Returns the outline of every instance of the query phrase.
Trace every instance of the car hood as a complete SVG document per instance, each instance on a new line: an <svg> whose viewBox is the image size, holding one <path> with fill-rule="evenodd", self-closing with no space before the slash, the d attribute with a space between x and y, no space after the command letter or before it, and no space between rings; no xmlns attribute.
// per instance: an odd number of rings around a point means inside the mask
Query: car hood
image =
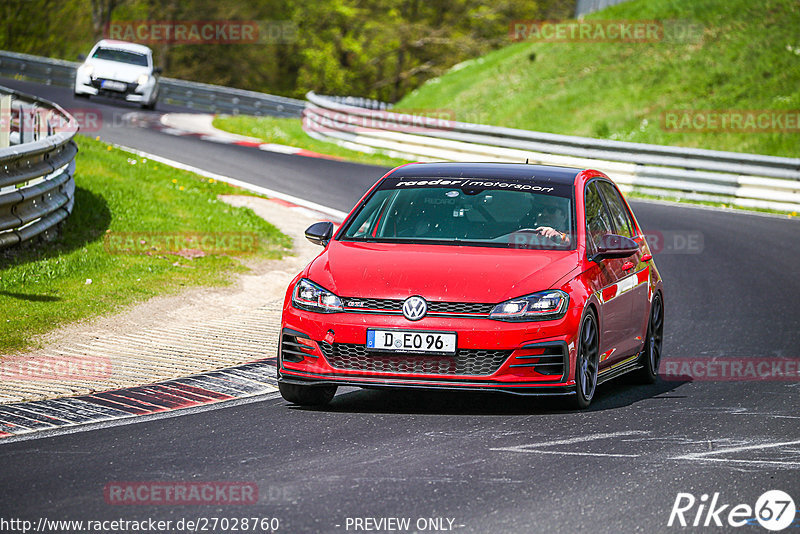
<svg viewBox="0 0 800 534"><path fill-rule="evenodd" d="M89 63L93 66L92 76L96 78L110 79L130 83L136 82L141 74L150 74L150 68L146 66L142 66L127 64L119 62L96 59L92 59Z"/></svg>
<svg viewBox="0 0 800 534"><path fill-rule="evenodd" d="M308 266L307 277L342 297L402 298L417 294L431 301L497 303L508 299L551 288L554 283L576 268L578 260L576 251L543 251L485 247L371 243L331 241L325 251Z"/></svg>

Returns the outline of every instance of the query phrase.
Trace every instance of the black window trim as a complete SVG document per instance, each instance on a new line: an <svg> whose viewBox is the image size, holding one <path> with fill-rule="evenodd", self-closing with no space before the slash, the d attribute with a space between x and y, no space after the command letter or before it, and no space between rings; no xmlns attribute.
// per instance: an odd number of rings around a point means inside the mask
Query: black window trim
<svg viewBox="0 0 800 534"><path fill-rule="evenodd" d="M586 256L590 261L592 257L590 254L588 225L588 220L586 216L586 192L590 185L596 182L610 182L602 177L598 176L592 178L587 181L584 190L584 231L586 235ZM600 198L609 220L612 226L612 230L616 233L616 222L611 215L605 196L599 186L595 186L595 189ZM592 243L592 248L595 246Z"/></svg>
<svg viewBox="0 0 800 534"><path fill-rule="evenodd" d="M598 177L596 181L608 183L619 196L622 201L622 206L632 234L631 238L636 237L636 227L633 223L633 217L617 186L609 180ZM598 190L610 215L611 215L609 205L605 194L599 186ZM616 219L612 215L611 219L615 232L619 235L619 228L617 228Z"/></svg>

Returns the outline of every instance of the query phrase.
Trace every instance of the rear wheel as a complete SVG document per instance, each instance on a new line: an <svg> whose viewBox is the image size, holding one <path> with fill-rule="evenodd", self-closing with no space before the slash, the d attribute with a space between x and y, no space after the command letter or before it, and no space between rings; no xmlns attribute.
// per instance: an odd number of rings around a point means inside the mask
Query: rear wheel
<svg viewBox="0 0 800 534"><path fill-rule="evenodd" d="M573 408L584 409L590 405L596 390L597 384L599 357L599 336L596 317L593 311L589 311L583 319L577 347L575 377L576 385L576 394L572 400Z"/></svg>
<svg viewBox="0 0 800 534"><path fill-rule="evenodd" d="M636 372L635 377L638 382L645 384L651 384L655 382L657 377L662 351L663 337L663 316L664 312L662 299L659 292L653 298L647 332L645 340L644 348L640 357L640 362L643 367Z"/></svg>
<svg viewBox="0 0 800 534"><path fill-rule="evenodd" d="M283 398L287 401L291 403L303 406L322 406L328 404L334 396L338 386L319 386L290 384L279 382L279 390Z"/></svg>

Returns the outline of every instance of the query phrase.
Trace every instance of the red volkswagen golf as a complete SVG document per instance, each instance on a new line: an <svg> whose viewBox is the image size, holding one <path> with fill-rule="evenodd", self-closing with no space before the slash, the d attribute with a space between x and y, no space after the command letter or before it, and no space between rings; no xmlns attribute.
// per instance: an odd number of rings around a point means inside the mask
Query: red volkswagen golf
<svg viewBox="0 0 800 534"><path fill-rule="evenodd" d="M461 163L406 164L389 172L368 191L335 233L331 222L315 223L306 232L307 238L325 248L289 285L283 310L278 366L279 391L287 401L302 405L324 405L332 399L338 386L488 390L519 394L568 394L578 408L588 407L600 382L632 371L644 383L655 381L662 349L663 311L662 283L642 231L621 193L608 177L599 171L523 164Z"/></svg>

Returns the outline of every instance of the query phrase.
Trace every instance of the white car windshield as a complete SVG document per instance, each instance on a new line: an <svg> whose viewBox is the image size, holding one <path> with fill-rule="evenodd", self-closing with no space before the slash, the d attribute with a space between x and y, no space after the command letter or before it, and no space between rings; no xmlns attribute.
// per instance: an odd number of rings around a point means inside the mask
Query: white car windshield
<svg viewBox="0 0 800 534"><path fill-rule="evenodd" d="M96 49L92 56L92 58L129 64L139 66L148 66L147 55L125 50L110 48L101 48Z"/></svg>

